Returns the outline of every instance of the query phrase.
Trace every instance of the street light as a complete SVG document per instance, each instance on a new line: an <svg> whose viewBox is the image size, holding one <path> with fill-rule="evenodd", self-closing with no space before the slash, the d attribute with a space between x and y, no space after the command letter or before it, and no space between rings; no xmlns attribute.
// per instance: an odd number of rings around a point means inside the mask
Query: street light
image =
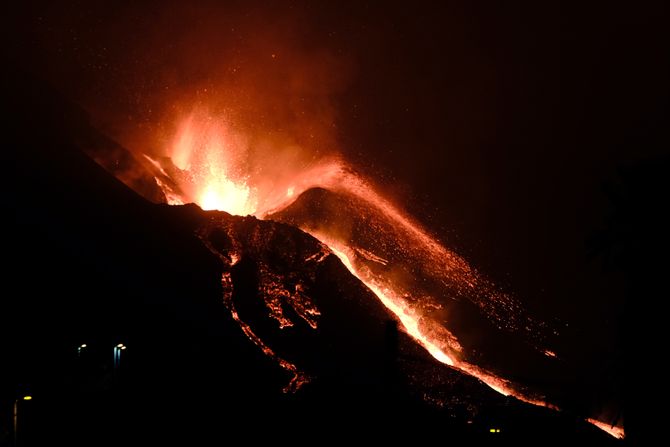
<svg viewBox="0 0 670 447"><path fill-rule="evenodd" d="M19 401L30 401L33 399L31 395L26 395L19 399L15 399L13 407L13 428L14 442L14 446L18 446L18 432L19 424L18 426L19 406Z"/></svg>
<svg viewBox="0 0 670 447"><path fill-rule="evenodd" d="M84 344L79 345L77 349L78 357L80 357L83 349L87 348L87 344L84 343Z"/></svg>
<svg viewBox="0 0 670 447"><path fill-rule="evenodd" d="M121 356L121 351L123 351L127 349L127 348L124 344L120 343L115 346L113 351L114 353L114 358L113 356L114 361L113 365L115 370L120 366Z"/></svg>

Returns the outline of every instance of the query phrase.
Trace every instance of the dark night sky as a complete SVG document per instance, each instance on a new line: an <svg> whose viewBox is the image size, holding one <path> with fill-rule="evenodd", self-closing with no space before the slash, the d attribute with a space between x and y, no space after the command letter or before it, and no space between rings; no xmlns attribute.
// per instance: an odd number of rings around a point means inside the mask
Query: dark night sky
<svg viewBox="0 0 670 447"><path fill-rule="evenodd" d="M285 104L295 113L294 95L307 95L312 121L288 116L297 134L313 125L320 132L319 143L341 151L442 239L541 315L595 326L592 336L613 337L623 296L621 282L588 256L587 237L606 224L608 205L604 187L617 179L617 169L667 154L667 136L659 131L667 126L668 72L667 16L663 2L637 2L619 6L606 2L568 5L560 2L439 3L295 2L278 3L210 2L197 6L163 1L124 6L101 2L61 2L57 5L23 6L8 28L11 57L25 68L38 73L92 113L93 120L112 137L134 149L144 134L162 135L171 109L193 98L203 99L203 90L224 86L243 120L263 116L262 130L277 127L270 116ZM266 56L276 52L282 62L275 72ZM315 78L319 87L307 85Z"/></svg>

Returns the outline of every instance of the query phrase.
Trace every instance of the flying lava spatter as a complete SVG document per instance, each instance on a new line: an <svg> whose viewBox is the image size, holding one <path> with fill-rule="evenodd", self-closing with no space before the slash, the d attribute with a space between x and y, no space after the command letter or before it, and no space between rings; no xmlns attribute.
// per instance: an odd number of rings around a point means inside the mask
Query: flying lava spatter
<svg viewBox="0 0 670 447"><path fill-rule="evenodd" d="M473 363L456 336L436 316L448 312L440 297L431 296L435 289L456 299L470 300L500 331L527 332L531 339L538 333L542 323L522 315L520 304L510 296L500 291L457 254L446 248L375 190L373 186L338 158L326 158L285 169L281 176L273 175L272 165L287 165L280 155L265 154L261 162L254 160L243 140L223 122L194 113L182 123L165 157L158 159L145 156L169 204L196 203L206 210L219 210L238 215L252 215L260 219L268 218L282 220L282 213L306 191L317 187L336 193L355 201L361 213L372 213L362 220L369 226L364 230L377 239L390 240L391 244L377 246L354 240L351 235L337 230L337 226L322 226L308 222L297 222L297 226L327 246L342 262L351 273L362 281L397 319L407 333L439 362L475 377L497 392L533 404L557 409L545 397ZM239 317L229 293L230 278L223 275L224 303L247 337L265 353L294 375L285 391L295 391L309 380L296 365L281 358ZM431 289L418 285L423 278L398 280L391 267L401 269L410 264L419 266L421 274L437 285ZM319 310L297 297L291 304L294 308L305 307L300 315L315 329ZM595 425L616 437L623 437L623 429L588 419ZM556 354L535 340L534 349L550 358L557 358ZM273 294L269 292L265 304L272 311ZM283 328L287 323L275 312L273 316ZM236 260L222 259L230 265ZM206 245L206 237L199 235Z"/></svg>

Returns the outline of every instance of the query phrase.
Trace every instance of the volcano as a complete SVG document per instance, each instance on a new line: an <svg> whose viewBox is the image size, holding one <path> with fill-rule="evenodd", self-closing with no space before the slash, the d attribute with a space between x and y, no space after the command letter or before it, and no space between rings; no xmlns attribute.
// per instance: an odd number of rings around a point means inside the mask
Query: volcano
<svg viewBox="0 0 670 447"><path fill-rule="evenodd" d="M232 431L240 431L249 439L258 438L316 441L356 430L379 439L393 439L399 434L433 438L434 432L493 440L547 437L607 442L613 439L574 415L531 405L498 393L477 376L435 360L361 278L354 276L344 263L351 262L374 278L393 268L400 288L448 297L432 306L432 315L419 323L428 333L453 330L453 344L439 348L447 352L468 351L460 359L478 373L490 367L517 377L514 356L501 363L479 337L468 337L468 327L477 326L480 334L504 334L498 344L517 343L524 348L515 355L532 358L540 371L552 360L537 348L539 342L515 327L534 327L532 319L516 312L517 322L506 317L503 310L514 303L504 298L484 305L417 260L416 255L376 212L362 213L357 197L322 188L307 188L291 204L260 219L201 209L195 205L167 206L166 197L147 169L125 149L90 126L86 113L24 73L10 78L6 115L11 119L3 148L14 157L9 176L11 225L9 288L21 296L2 303L4 352L3 401L19 390L33 394L30 412L19 431L27 445L58 439L85 444L116 444L133 439L148 442L225 441ZM353 236L349 258L311 235L341 229L343 213ZM112 345L127 345L120 372L111 364ZM117 164L102 161L94 154L113 147ZM77 355L77 345L91 350L87 360ZM383 239L365 232L371 226L382 230ZM109 170L129 173L121 183ZM478 285L487 294L497 293L484 282ZM449 270L468 279L467 268Z"/></svg>

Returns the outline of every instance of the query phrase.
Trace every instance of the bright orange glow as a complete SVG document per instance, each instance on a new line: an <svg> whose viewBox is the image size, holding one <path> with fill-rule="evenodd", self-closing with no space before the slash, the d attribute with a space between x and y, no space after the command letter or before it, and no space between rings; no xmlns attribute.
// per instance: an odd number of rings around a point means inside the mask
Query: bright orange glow
<svg viewBox="0 0 670 447"><path fill-rule="evenodd" d="M321 314L308 297L302 294L302 289L301 285L295 285L292 293L284 287L279 278L273 278L270 273L264 271L260 278L260 286L263 291L263 298L270 311L270 315L278 321L280 329L293 326L293 321L284 314L282 302L288 304L295 312L301 318L313 329L317 329L317 318ZM237 311L233 297L233 289L234 285L229 271L224 271L221 276L221 284L223 292L223 302L231 313L233 319L239 326L248 339L261 349L264 354L274 360L285 370L293 376L283 390L286 393L294 393L311 379L293 363L280 356L257 335L249 324L242 320ZM222 255L212 244L208 235L210 228L202 228L198 235L207 248L219 258L225 268L229 268L235 265L239 259L239 255L234 251L227 256ZM326 257L317 253L310 258L319 263ZM221 228L214 225L213 228Z"/></svg>
<svg viewBox="0 0 670 447"><path fill-rule="evenodd" d="M406 332L416 340L434 357L442 363L452 366L455 364L454 359L438 347L419 329L418 321L419 319L415 312L409 308L400 300L394 297L393 291L387 289L383 290L376 284L360 276L349 258L346 254L347 248L339 245L338 243L322 235L316 234L311 234L316 238L326 244L348 269L352 273L360 279L378 298L401 322Z"/></svg>
<svg viewBox="0 0 670 447"><path fill-rule="evenodd" d="M175 167L183 173L180 185L187 197L175 197L175 192L169 188L157 177L157 182L163 189L169 202L196 202L205 210L220 210L237 215L255 214L257 206L256 192L249 187L245 178L242 174L244 149L243 142L222 122L214 120L202 114L195 113L188 119L182 123L170 149L171 160ZM167 175L165 168L151 158L147 157L157 167L160 174Z"/></svg>
<svg viewBox="0 0 670 447"><path fill-rule="evenodd" d="M358 277L401 322L405 331L431 354L437 361L455 368L477 378L494 390L506 396L511 395L522 401L535 405L556 408L552 405L532 396L528 396L514 389L510 382L474 365L458 359L458 352L462 349L453 336L446 338L439 339L432 336L420 327L421 315L411 308L407 304L396 292L389 288L381 288L364 270L356 268L350 258L350 250L345 246L324 235L316 233L312 235L328 246L338 257L354 276Z"/></svg>
<svg viewBox="0 0 670 447"><path fill-rule="evenodd" d="M167 152L173 163L149 159L155 170L157 183L163 190L169 204L180 204L194 202L206 210L219 210L238 215L252 215L263 218L287 207L309 188L321 187L354 199L384 218L383 225L391 229L386 235L377 227L369 229L388 237L396 252L414 264L420 263L423 274L444 285L457 297L469 300L500 329L533 331L531 320L506 321L501 310L514 317L521 309L520 304L499 290L482 276L464 259L445 247L410 218L377 192L372 185L337 158L304 159L293 150L264 146L263 150L257 150L250 140L237 133L225 119L216 119L202 112L195 112L182 123ZM386 253L376 252L373 247L358 247L344 235L302 224L300 228L328 246L352 274L361 280L400 322L407 333L439 362L477 378L495 391L531 404L557 409L542 397L534 395L516 384L470 362L457 338L425 309L431 306L440 308L439 297L432 297L423 292L404 287L383 270L372 271L366 263L374 263L387 267ZM295 365L280 357L240 319L231 298L226 295L223 300L244 333L265 353L294 375L285 391L295 391L309 379ZM268 287L266 305L282 329L292 324L282 314L278 296L291 299L295 309L300 309L302 298L290 298L293 292L279 291ZM307 305L299 315L315 330L318 310ZM240 257L236 251L222 261L231 267ZM554 352L538 346L539 351L548 357L557 358ZM224 275L221 283L231 288L230 278Z"/></svg>
<svg viewBox="0 0 670 447"><path fill-rule="evenodd" d="M592 424L616 438L621 439L625 439L625 433L623 427L614 426L592 418L587 418L587 421Z"/></svg>
<svg viewBox="0 0 670 447"><path fill-rule="evenodd" d="M235 215L246 215L255 213L255 206L250 197L250 189L244 184L237 184L223 177L222 179L210 181L204 189L198 196L195 201L205 210L223 210Z"/></svg>
<svg viewBox="0 0 670 447"><path fill-rule="evenodd" d="M542 352L548 357L553 358L557 358L557 357L556 353L550 350L547 349Z"/></svg>

